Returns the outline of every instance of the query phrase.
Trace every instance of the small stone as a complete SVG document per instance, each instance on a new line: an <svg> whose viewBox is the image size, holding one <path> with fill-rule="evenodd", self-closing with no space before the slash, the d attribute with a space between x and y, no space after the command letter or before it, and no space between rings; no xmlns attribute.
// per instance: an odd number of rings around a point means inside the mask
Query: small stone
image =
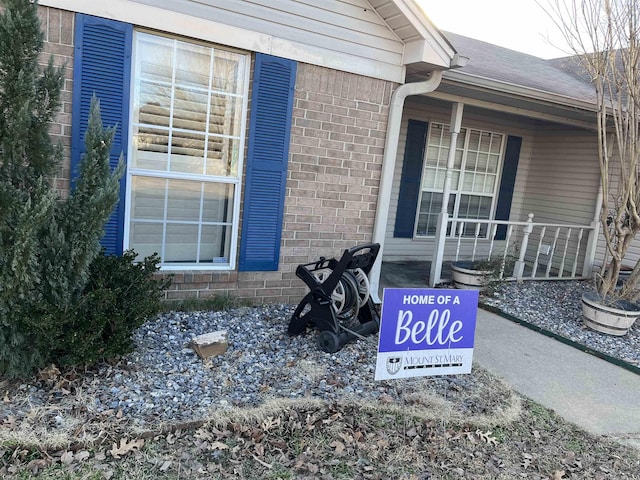
<svg viewBox="0 0 640 480"><path fill-rule="evenodd" d="M199 356L203 359L216 355L220 355L226 352L228 347L227 334L227 330L221 330L198 336L192 339L191 346Z"/></svg>

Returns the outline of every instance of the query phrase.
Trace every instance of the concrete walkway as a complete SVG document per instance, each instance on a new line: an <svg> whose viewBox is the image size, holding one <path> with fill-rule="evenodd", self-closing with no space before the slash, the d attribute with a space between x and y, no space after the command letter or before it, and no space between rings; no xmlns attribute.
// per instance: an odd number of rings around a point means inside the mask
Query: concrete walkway
<svg viewBox="0 0 640 480"><path fill-rule="evenodd" d="M606 435L625 440L640 448L640 376L620 367L489 312L479 308L474 351L474 361L504 379L517 391L544 406L553 410L567 420L594 434Z"/></svg>
<svg viewBox="0 0 640 480"><path fill-rule="evenodd" d="M611 436L640 448L640 376L627 370L492 313L479 308L474 349L474 361L502 378L517 391L544 406L553 410L567 420L594 434ZM379 295L385 287L408 288L427 288L429 262L383 262Z"/></svg>

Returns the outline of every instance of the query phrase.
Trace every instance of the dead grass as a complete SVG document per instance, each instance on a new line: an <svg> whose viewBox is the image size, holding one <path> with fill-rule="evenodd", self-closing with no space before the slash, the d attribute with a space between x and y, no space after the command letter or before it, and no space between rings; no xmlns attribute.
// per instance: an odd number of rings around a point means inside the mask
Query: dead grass
<svg viewBox="0 0 640 480"><path fill-rule="evenodd" d="M0 417L0 477L10 479L225 479L472 479L640 479L640 452L605 438L594 437L565 422L550 411L516 394L503 382L476 365L472 379L455 391L423 388L424 382L416 380L396 383L401 401L383 397L375 403L351 396L338 403L329 403L313 398L294 400L274 398L258 408L212 411L208 418L181 425L162 424L140 425L117 412L95 413L81 404L90 405L91 399L84 397L81 390L68 393L69 401L55 408L34 408L21 423ZM310 368L306 374L314 376L319 373ZM9 401L26 402L16 396Z"/></svg>

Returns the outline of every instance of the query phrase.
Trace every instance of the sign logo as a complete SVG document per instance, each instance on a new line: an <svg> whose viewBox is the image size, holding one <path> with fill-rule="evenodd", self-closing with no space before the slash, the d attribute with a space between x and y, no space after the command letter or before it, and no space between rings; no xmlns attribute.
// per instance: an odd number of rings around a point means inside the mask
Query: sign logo
<svg viewBox="0 0 640 480"><path fill-rule="evenodd" d="M382 308L379 342L375 376L376 380L422 376L458 374L471 372L478 299L478 291L472 290L426 289L385 289Z"/></svg>
<svg viewBox="0 0 640 480"><path fill-rule="evenodd" d="M402 366L402 358L400 357L389 357L388 359L387 357L386 368L387 372L391 375L393 375L397 374L400 370Z"/></svg>

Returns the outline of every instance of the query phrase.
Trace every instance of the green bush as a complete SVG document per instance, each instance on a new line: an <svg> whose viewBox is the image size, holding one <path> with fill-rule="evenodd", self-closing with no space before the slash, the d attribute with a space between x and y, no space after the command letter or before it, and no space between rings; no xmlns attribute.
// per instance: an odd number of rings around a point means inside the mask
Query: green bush
<svg viewBox="0 0 640 480"><path fill-rule="evenodd" d="M154 279L154 274L158 271L160 259L157 255L146 257L140 262L135 262L137 255L132 251L127 251L121 256L113 256L102 253L95 258L89 269L89 281L71 311L57 309L53 312L39 314L58 316L46 322L39 321L33 328L43 325L56 325L55 331L39 331L37 337L46 344L40 345L41 351L49 351L49 361L61 365L82 365L128 353L133 350L132 335L135 329L161 310L161 303L163 292L171 283L170 279Z"/></svg>
<svg viewBox="0 0 640 480"><path fill-rule="evenodd" d="M86 363L127 351L131 346L131 331L158 309L160 291L165 283L154 281L152 277L158 266L158 257L151 257L137 264L133 263L134 253L130 252L119 258L100 255L100 240L104 234L104 226L119 199L119 182L125 167L122 157L115 170L110 167L110 153L117 126L103 129L98 98L93 98L85 137L86 152L80 160L79 173L68 196L59 196L51 180L60 167L63 156L62 144L54 145L49 135L52 121L61 109L60 93L64 83L65 69L56 67L51 56L47 66L40 67L44 38L35 1L29 0L0 0L0 168L0 377L26 377L52 361L61 364Z"/></svg>

